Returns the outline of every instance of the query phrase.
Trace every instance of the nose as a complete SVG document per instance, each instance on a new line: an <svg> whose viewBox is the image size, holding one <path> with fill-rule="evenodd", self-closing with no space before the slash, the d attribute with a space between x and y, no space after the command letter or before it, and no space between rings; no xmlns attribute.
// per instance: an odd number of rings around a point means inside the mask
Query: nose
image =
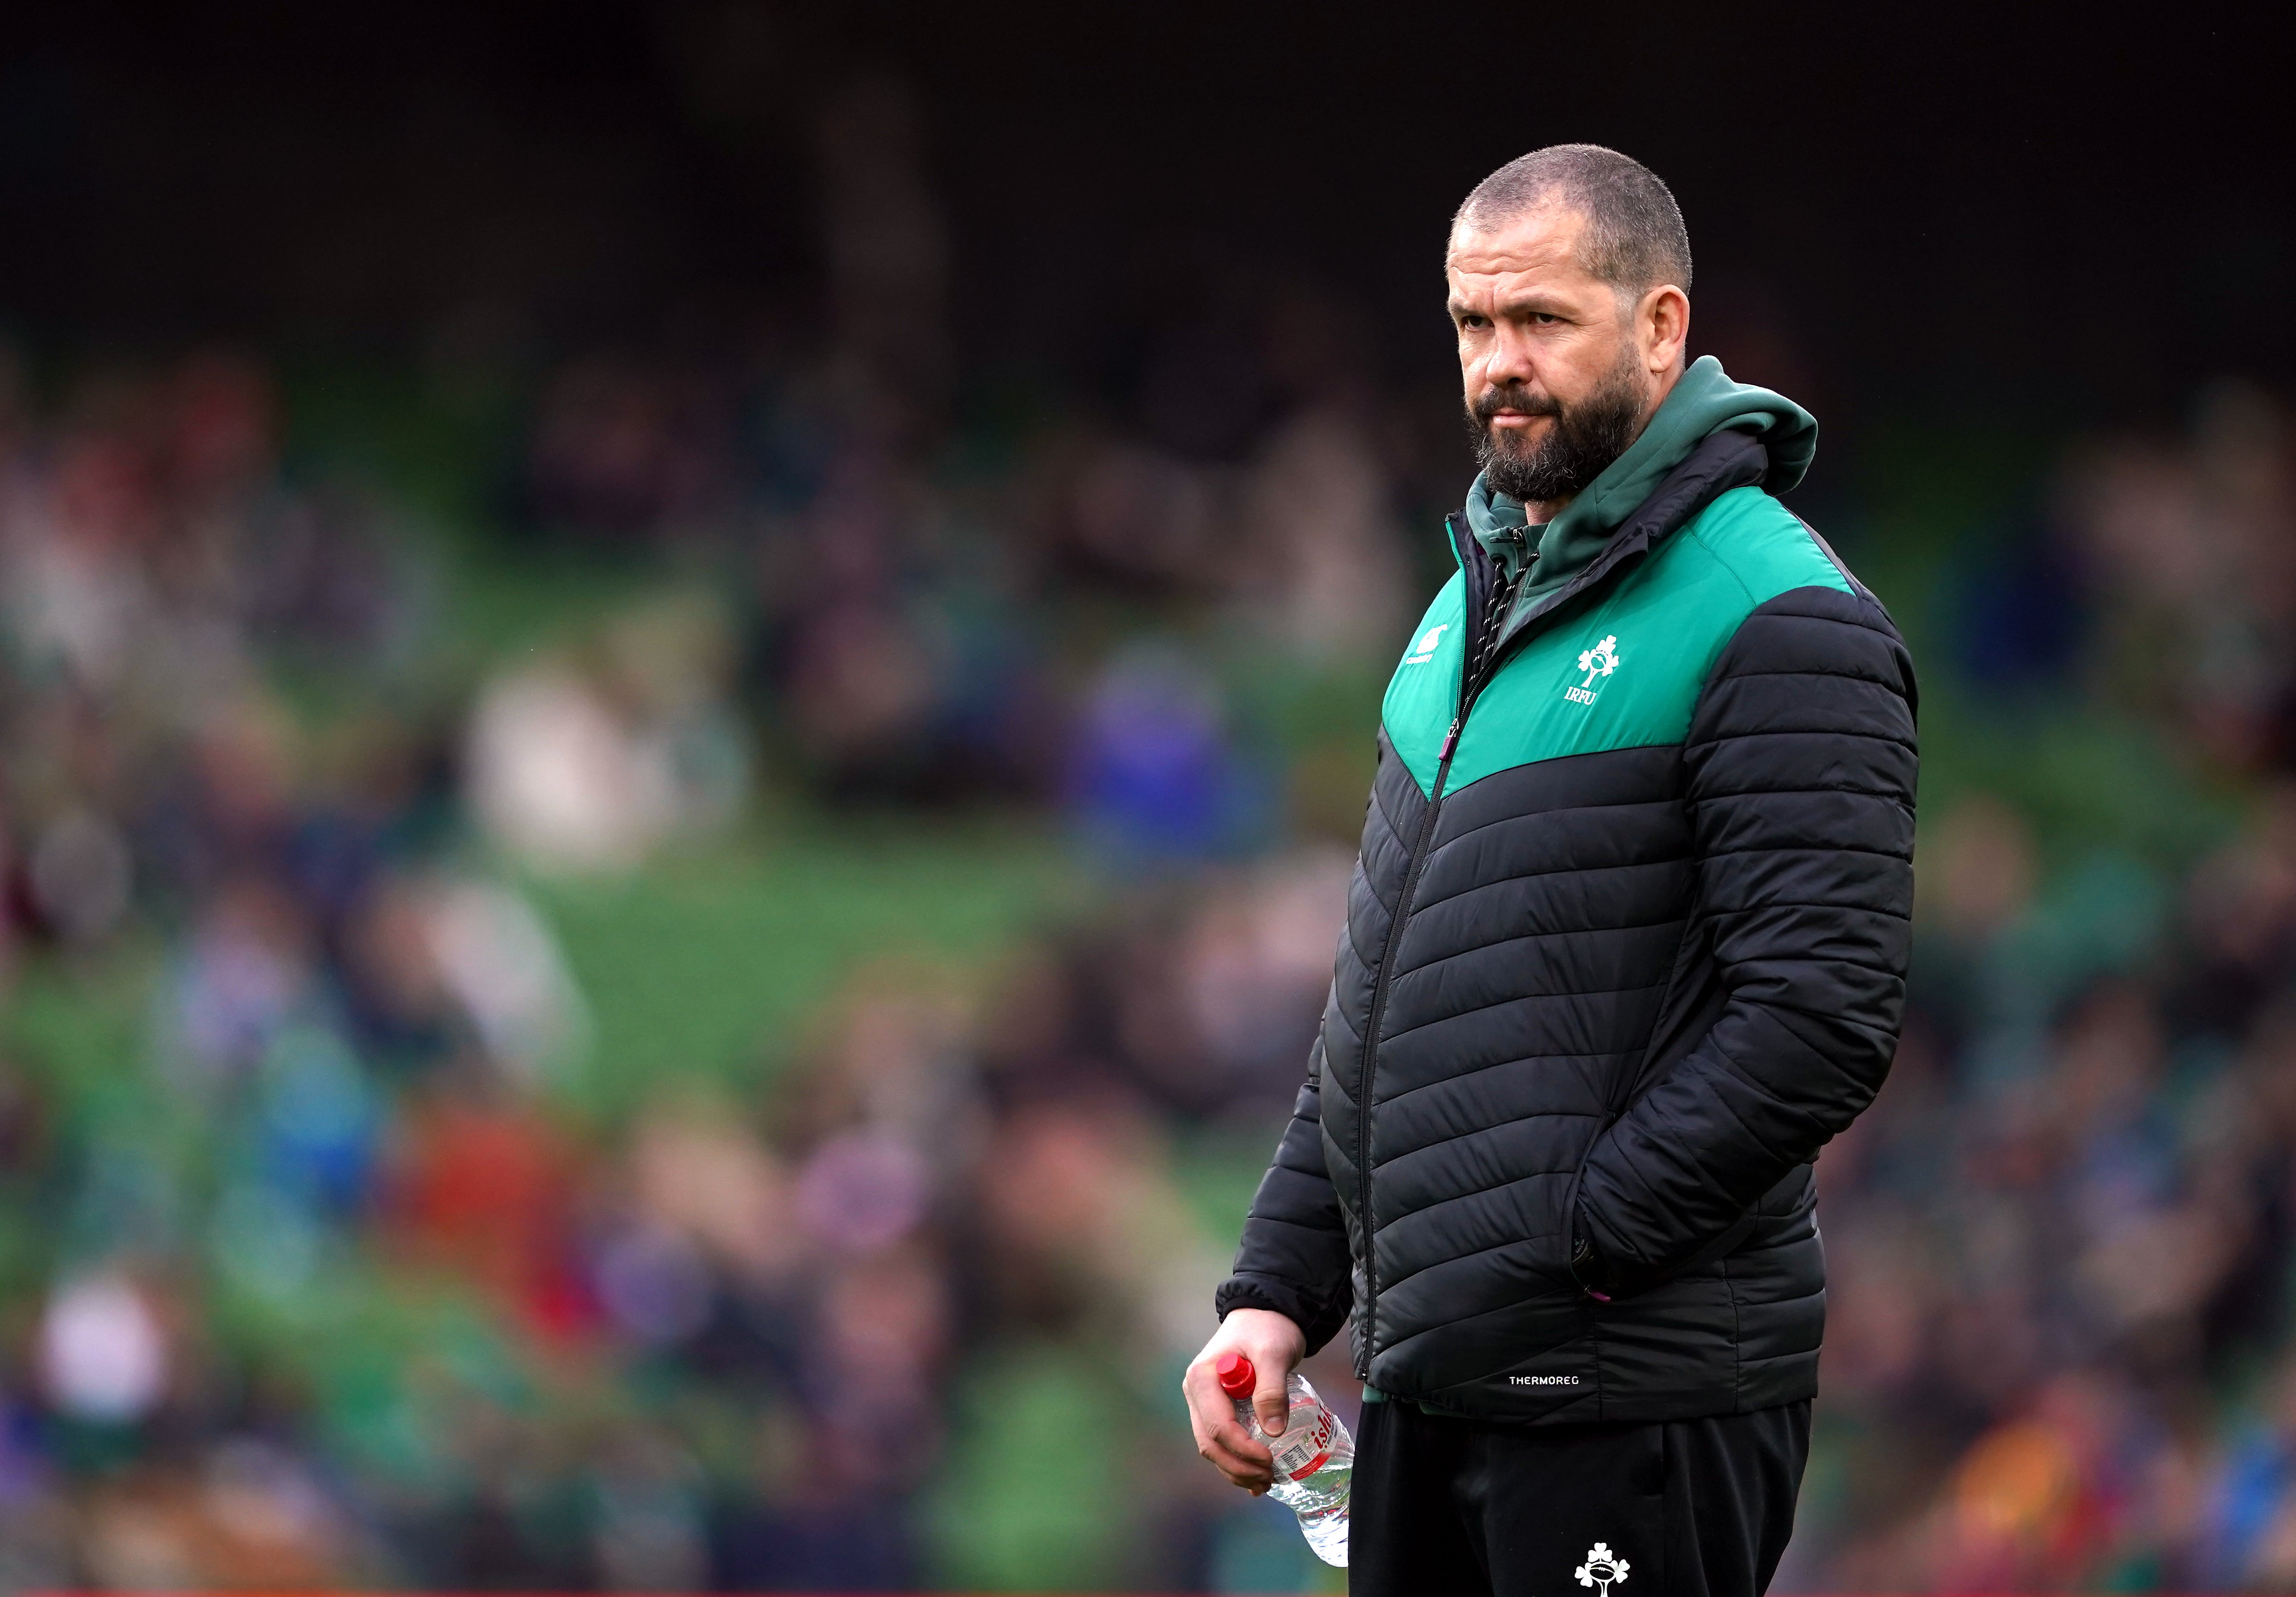
<svg viewBox="0 0 2296 1597"><path fill-rule="evenodd" d="M1484 364L1484 377L1491 387L1503 387L1513 384L1532 384L1537 375L1531 340L1502 321L1488 347Z"/></svg>

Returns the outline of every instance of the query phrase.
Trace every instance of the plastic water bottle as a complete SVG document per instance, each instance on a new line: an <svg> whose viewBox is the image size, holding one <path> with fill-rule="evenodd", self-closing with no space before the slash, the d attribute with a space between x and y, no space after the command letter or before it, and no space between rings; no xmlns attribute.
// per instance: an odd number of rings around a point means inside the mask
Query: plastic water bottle
<svg viewBox="0 0 2296 1597"><path fill-rule="evenodd" d="M1224 1392L1234 1402L1238 1418L1251 1436L1270 1448L1275 1462L1270 1495L1295 1511L1310 1548L1325 1563L1344 1568L1348 1563L1348 1507L1354 1448L1349 1431L1296 1370L1286 1377L1289 1410L1285 1429L1281 1436L1268 1437L1257 1423L1251 1401L1257 1374L1249 1358L1230 1352L1216 1362L1215 1373Z"/></svg>

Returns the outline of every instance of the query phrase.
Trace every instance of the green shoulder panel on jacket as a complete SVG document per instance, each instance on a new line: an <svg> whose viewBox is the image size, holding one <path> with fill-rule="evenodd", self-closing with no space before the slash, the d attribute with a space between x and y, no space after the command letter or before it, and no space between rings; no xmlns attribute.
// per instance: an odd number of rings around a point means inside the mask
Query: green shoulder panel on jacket
<svg viewBox="0 0 2296 1597"><path fill-rule="evenodd" d="M1682 741L1704 682L1721 650L1750 611L1784 592L1811 586L1850 592L1847 578L1798 520L1758 487L1726 491L1598 597L1521 645L1480 696L1461 736L1447 785L1452 791L1500 770L1562 756ZM1431 604L1392 679L1382 710L1390 741L1424 791L1431 791L1445 735L1454 717L1464 651L1464 577L1454 576Z"/></svg>
<svg viewBox="0 0 2296 1597"><path fill-rule="evenodd" d="M1464 573L1455 573L1439 591L1417 626L1390 681L1382 706L1382 722L1390 743L1425 792L1431 790L1443 741L1456 711L1465 650Z"/></svg>

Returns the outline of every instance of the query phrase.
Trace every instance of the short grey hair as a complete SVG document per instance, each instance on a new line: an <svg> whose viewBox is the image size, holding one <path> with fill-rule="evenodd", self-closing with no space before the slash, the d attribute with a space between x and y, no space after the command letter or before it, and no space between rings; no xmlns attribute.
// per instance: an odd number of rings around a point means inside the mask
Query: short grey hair
<svg viewBox="0 0 2296 1597"><path fill-rule="evenodd" d="M1595 277L1637 296L1663 283L1690 288L1693 259L1679 207L1665 184L1647 168L1626 155L1596 144L1571 143L1547 146L1520 157L1490 174L1470 193L1455 216L1452 231L1491 232L1545 205L1560 204L1587 219L1579 247L1580 263Z"/></svg>

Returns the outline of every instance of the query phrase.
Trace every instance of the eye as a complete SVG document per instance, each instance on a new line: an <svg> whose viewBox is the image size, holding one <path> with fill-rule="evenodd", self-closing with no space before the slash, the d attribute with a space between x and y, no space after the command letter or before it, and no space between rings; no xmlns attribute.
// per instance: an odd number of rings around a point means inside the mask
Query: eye
<svg viewBox="0 0 2296 1597"><path fill-rule="evenodd" d="M1546 326L1559 324L1562 319L1553 313L1534 313L1531 319L1536 325Z"/></svg>

